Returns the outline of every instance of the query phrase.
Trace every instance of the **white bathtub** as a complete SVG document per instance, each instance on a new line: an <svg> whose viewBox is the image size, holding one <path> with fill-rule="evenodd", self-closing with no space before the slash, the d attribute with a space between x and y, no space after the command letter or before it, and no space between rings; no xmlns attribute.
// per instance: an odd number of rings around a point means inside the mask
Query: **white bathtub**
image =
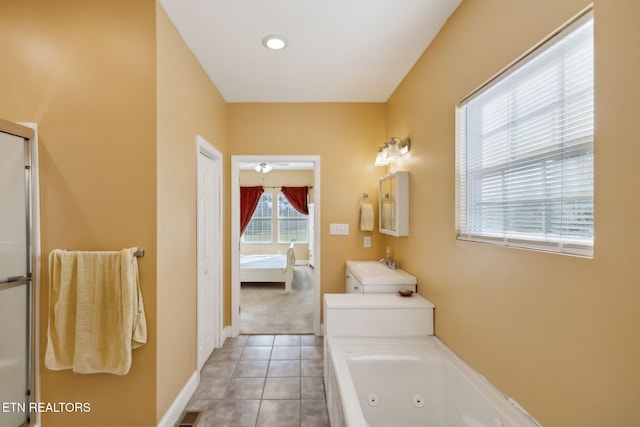
<svg viewBox="0 0 640 427"><path fill-rule="evenodd" d="M332 427L402 426L465 427L534 427L540 425L513 401L502 394L461 360L435 336L415 338L387 338L331 337L329 345L329 382L327 388L328 410Z"/></svg>

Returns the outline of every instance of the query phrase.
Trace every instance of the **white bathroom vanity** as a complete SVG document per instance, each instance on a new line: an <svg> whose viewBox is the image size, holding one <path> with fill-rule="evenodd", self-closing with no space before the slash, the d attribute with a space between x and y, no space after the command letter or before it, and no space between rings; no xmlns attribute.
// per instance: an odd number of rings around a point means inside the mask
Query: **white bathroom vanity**
<svg viewBox="0 0 640 427"><path fill-rule="evenodd" d="M402 290L410 290L417 293L417 278L405 271L400 269L391 269L384 264L378 261L346 261L346 266L345 289L347 293L396 293Z"/></svg>

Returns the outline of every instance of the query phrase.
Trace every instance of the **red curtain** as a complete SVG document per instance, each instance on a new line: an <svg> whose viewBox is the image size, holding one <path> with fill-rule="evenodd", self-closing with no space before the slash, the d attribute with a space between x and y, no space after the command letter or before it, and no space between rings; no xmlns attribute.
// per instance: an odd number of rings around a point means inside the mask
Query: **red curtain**
<svg viewBox="0 0 640 427"><path fill-rule="evenodd" d="M308 187L288 187L282 186L281 190L289 202L296 210L302 214L307 215L309 214L308 210L307 199L308 191Z"/></svg>
<svg viewBox="0 0 640 427"><path fill-rule="evenodd" d="M264 191L263 186L253 186L251 187L240 187L240 205L241 210L240 227L240 235L242 236L248 225L254 213L259 202L260 197Z"/></svg>

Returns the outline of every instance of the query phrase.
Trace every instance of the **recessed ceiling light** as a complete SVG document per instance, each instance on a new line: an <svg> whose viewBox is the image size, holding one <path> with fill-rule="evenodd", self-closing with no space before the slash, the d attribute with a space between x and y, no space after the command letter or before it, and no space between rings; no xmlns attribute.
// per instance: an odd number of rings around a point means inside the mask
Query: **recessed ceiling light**
<svg viewBox="0 0 640 427"><path fill-rule="evenodd" d="M265 47L271 50L280 50L284 49L287 45L287 41L284 37L276 35L270 35L263 38L262 42Z"/></svg>

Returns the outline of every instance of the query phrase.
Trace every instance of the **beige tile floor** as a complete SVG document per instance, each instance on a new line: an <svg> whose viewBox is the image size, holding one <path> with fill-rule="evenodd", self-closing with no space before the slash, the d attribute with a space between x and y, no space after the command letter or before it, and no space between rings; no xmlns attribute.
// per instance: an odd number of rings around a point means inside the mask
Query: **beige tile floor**
<svg viewBox="0 0 640 427"><path fill-rule="evenodd" d="M323 338L312 335L241 335L227 340L222 348L215 350L201 372L201 382L184 410L189 411L202 411L195 426L227 427L256 426L283 427L320 427L329 425L323 381Z"/></svg>

